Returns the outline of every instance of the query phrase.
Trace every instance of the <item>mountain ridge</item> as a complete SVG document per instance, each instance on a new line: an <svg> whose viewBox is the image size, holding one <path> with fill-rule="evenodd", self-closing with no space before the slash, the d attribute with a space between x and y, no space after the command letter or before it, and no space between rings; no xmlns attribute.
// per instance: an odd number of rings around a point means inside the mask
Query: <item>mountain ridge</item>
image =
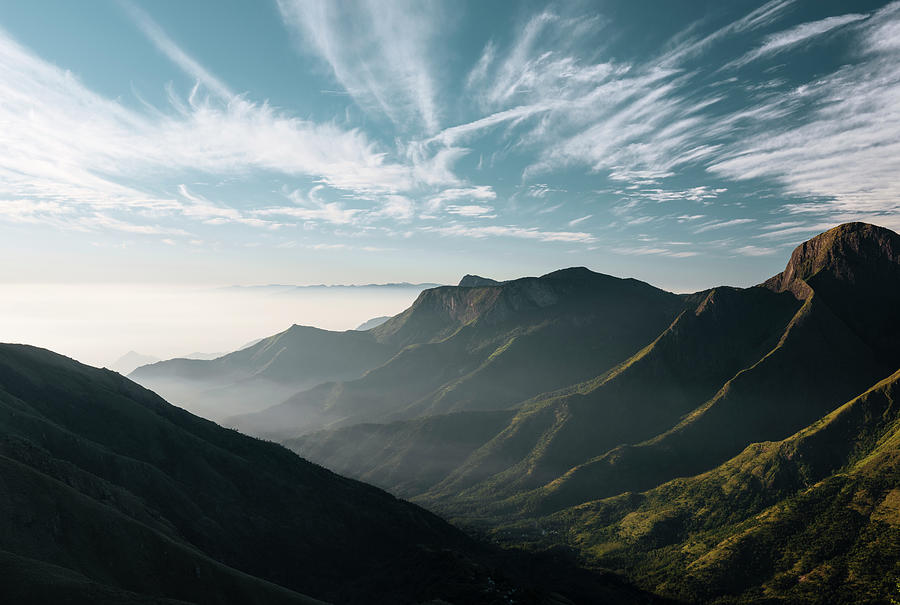
<svg viewBox="0 0 900 605"><path fill-rule="evenodd" d="M0 345L0 473L5 487L0 497L0 567L12 573L0 587L0 597L23 597L19 602L40 602L40 594L62 602L89 602L98 595L109 602L318 603L314 598L343 603L417 603L439 598L460 602L495 601L510 593L530 604L559 602L517 570L543 564L561 588L579 595L595 593L615 601L652 600L619 581L575 570L560 558L532 559L479 544L431 513L373 487L340 476L300 458L279 445L244 436L172 406L153 393L114 372L89 367L43 349L21 345Z"/></svg>
<svg viewBox="0 0 900 605"><path fill-rule="evenodd" d="M586 380L536 395L509 408L510 421L472 414L491 436L479 446L470 442L447 457L453 461L414 481L404 471L421 453L399 449L379 453L378 439L391 444L399 434L412 441L433 435L432 449L453 445L452 418L437 414L391 424L353 425L302 436L285 444L325 464L355 476L361 465L368 479L443 514L466 527L488 532L500 542L545 547L566 544L600 566L630 569L630 577L647 588L675 598L754 603L770 594L776 603L785 595L818 595L855 560L853 552L839 549L834 569L821 561L805 590L790 588L804 581L790 566L810 570L803 558L803 540L820 544L819 534L841 536L867 557L876 557L875 543L900 555L900 545L885 537L884 529L900 503L890 504L900 476L893 475L891 445L900 433L885 433L878 446L868 437L834 437L826 443L865 442L875 479L841 475L837 462L779 478L785 483L762 506L754 477L735 470L774 443L809 435L850 402L853 410L891 383L895 393L900 341L900 235L866 223L837 226L796 247L779 274L751 288L720 287L680 297L683 305L675 318L637 352ZM668 498L694 498L681 490L712 474L757 500L747 511L775 506L787 516L770 527L795 537L783 543L764 523L754 530L784 562L772 567L747 566L740 557L752 556L752 542L741 542L741 527L756 526L723 496L709 504L694 503L696 511L715 505L723 511L680 536L703 543L673 542L668 532L694 516L690 509L667 512L663 497L645 497L663 489ZM883 577L858 570L869 584L864 602L878 602L891 588L883 562L872 561ZM852 503L853 489L866 494L865 514L842 528L837 521ZM353 430L360 448L353 455L364 464L329 453L340 450ZM678 554L679 547L707 554L703 562ZM827 445L815 455L824 461L840 450ZM815 507L828 520L816 525L806 507ZM729 570L744 565L749 572L729 581ZM850 590L839 591L840 602L853 602ZM579 275L577 267L561 275Z"/></svg>

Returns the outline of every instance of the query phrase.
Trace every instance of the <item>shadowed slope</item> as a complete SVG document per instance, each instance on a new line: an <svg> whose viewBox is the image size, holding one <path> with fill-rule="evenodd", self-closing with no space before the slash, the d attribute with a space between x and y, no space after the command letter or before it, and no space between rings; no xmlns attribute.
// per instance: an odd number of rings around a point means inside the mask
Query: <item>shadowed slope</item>
<svg viewBox="0 0 900 605"><path fill-rule="evenodd" d="M332 425L394 420L463 411L504 409L544 391L555 389L592 376L624 360L670 323L684 304L682 298L635 280L624 280L573 267L536 278L525 278L491 286L438 288L423 292L411 308L371 331L379 340L408 345L389 362L354 381L322 385L293 397L285 403L256 414L230 419L235 426L247 431L284 438Z"/></svg>
<svg viewBox="0 0 900 605"><path fill-rule="evenodd" d="M355 378L390 358L397 351L396 347L380 342L369 332L354 331L334 332L311 327L294 325L286 331L264 339L254 345L212 360L174 359L140 367L128 376L132 379L170 399L208 417L219 419L239 412L262 408L279 402L299 390L330 380Z"/></svg>
<svg viewBox="0 0 900 605"><path fill-rule="evenodd" d="M481 546L428 512L364 484L341 477L305 461L280 446L246 437L185 412L114 372L87 367L45 350L19 345L0 345L0 565L9 568L13 580L0 586L0 595L19 595L32 577L46 573L46 583L35 594L62 594L72 585L73 601L92 594L114 602L156 602L163 598L206 603L301 603L310 601L295 591L343 603L406 603L438 598L459 602L492 601L511 590L527 603L547 602L545 589L521 590L504 578L502 568L514 571L520 566L500 553ZM555 562L548 562L563 586L627 600L640 597L625 586L578 574Z"/></svg>
<svg viewBox="0 0 900 605"><path fill-rule="evenodd" d="M463 463L470 454L499 432L509 421L514 412L502 410L491 412L464 412L447 415L432 416L387 424L360 424L336 430L316 432L285 441L284 445L304 457L317 460L339 473L346 474L386 489L402 497L410 497L426 491Z"/></svg>
<svg viewBox="0 0 900 605"><path fill-rule="evenodd" d="M896 309L900 307L900 269L895 252L898 236L889 230L851 223L813 239L827 243L801 246L830 261L820 265L806 262L803 254L795 253L785 273L794 277L765 288L713 290L692 313L683 313L665 333L623 365L591 382L538 399L524 406L510 424L443 481L419 500L451 514L470 518L477 515L542 514L582 502L627 491L647 489L673 477L697 473L723 461L755 440L780 439L812 422L893 370L891 344L900 340ZM791 267L810 267L809 281L798 281L803 273ZM890 310L885 309L883 300L899 302ZM819 284L827 284L824 295L818 291ZM806 298L793 303L797 292ZM852 250L866 250L864 258Z"/></svg>

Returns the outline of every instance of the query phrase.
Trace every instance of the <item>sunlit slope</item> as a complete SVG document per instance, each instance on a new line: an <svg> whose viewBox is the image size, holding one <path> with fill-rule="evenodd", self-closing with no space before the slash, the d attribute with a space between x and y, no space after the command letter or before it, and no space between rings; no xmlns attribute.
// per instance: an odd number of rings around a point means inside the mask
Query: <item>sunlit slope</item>
<svg viewBox="0 0 900 605"><path fill-rule="evenodd" d="M591 559L605 565L630 569L630 575L644 586L682 599L707 601L727 597L752 604L772 597L773 602L846 603L883 603L898 595L900 548L900 371L786 440L753 444L729 461L702 475L670 481L644 493L629 493L583 504L500 532L521 541L545 541L547 534L574 546Z"/></svg>
<svg viewBox="0 0 900 605"><path fill-rule="evenodd" d="M684 304L683 298L635 280L624 280L573 267L536 278L525 278L495 285L468 287L442 287L423 292L411 308L371 331L381 341L407 345L393 359L354 381L320 385L264 412L231 420L242 430L284 438L325 427L377 421L382 422L450 412L505 409L535 395L589 378L627 359L671 323Z"/></svg>
<svg viewBox="0 0 900 605"><path fill-rule="evenodd" d="M896 329L896 311L871 312L884 307L883 300L900 304L900 265L893 254L898 236L889 231L855 223L819 237L839 248L851 241L875 239L874 252L864 260L841 256L790 287L803 292L800 300L785 288L715 289L691 312L684 312L663 334L625 363L597 379L527 402L507 427L423 497L422 501L456 515L479 509L485 515L538 514L626 491L647 489L669 479L710 469L755 441L782 438L814 421L891 371L895 356L883 337ZM831 287L822 295L813 287L826 280ZM799 261L795 255L788 271Z"/></svg>

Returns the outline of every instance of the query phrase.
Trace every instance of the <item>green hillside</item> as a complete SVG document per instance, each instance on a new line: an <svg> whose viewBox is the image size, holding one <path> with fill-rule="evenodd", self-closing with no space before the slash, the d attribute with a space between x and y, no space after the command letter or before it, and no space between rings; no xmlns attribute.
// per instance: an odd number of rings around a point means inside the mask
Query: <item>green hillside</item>
<svg viewBox="0 0 900 605"><path fill-rule="evenodd" d="M688 601L826 603L887 603L890 596L899 597L896 585L900 574L900 371L782 442L755 443L726 463L698 476L674 480L642 493L631 492L579 505L529 523L506 527L498 532L522 541L545 542L548 535L577 547L587 559L601 565L629 569L630 575L644 586Z"/></svg>

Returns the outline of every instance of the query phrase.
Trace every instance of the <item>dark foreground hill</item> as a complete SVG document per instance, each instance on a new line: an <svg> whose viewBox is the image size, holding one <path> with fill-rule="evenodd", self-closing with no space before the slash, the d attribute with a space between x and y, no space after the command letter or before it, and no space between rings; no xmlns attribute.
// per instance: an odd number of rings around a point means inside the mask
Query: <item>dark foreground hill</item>
<svg viewBox="0 0 900 605"><path fill-rule="evenodd" d="M643 602L647 598L613 578L575 571L559 557L537 559L484 547L428 512L373 487L337 475L304 460L280 446L240 435L170 405L153 393L111 371L91 368L45 350L19 345L0 345L0 601L12 603L313 603L315 599L341 603L417 603L437 599L457 603L570 603L550 589L570 594L574 602Z"/></svg>

